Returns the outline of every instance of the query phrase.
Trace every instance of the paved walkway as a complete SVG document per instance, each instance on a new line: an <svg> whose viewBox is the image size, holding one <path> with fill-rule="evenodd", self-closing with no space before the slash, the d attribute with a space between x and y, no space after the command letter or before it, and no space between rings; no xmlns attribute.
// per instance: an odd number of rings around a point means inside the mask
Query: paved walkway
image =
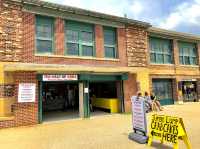
<svg viewBox="0 0 200 149"><path fill-rule="evenodd" d="M167 146L163 146L158 143L154 143L152 148L145 145L141 145L129 140L128 139L128 135L131 130L131 114L116 114L112 115L99 116L84 120L73 120L65 121L57 123L44 124L35 126L6 129L0 130L0 149L136 149L151 148L170 149L171 147ZM183 117L184 121L193 149L200 149L200 103L188 103L190 104L180 105L166 106L163 113ZM183 149L185 148L182 142L179 149ZM149 113L148 118L151 117Z"/></svg>

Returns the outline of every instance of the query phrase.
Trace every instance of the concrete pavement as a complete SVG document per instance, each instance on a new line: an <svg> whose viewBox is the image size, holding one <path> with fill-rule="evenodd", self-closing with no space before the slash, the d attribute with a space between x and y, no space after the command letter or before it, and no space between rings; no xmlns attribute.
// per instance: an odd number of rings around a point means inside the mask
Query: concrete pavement
<svg viewBox="0 0 200 149"><path fill-rule="evenodd" d="M15 128L5 129L0 130L0 149L129 149L158 148L163 149L167 149L172 147L168 146L164 146L158 143L153 143L153 147L149 147L145 145L141 145L129 140L127 135L132 131L131 118L131 114L114 114L112 115L98 116L87 119L82 120L78 119L75 120L61 121L57 123L51 123L32 126ZM179 116L183 118L188 135L192 145L193 149L200 149L200 103L187 103L189 104L179 105L166 106L163 112L158 113ZM180 145L180 149L184 149L185 146L182 142ZM150 117L151 114L148 114L148 120Z"/></svg>

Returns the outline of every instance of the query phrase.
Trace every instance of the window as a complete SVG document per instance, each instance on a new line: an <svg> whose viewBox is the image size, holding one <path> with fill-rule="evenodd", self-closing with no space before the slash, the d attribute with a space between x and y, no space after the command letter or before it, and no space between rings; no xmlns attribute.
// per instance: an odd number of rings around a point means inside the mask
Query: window
<svg viewBox="0 0 200 149"><path fill-rule="evenodd" d="M82 56L94 56L94 29L93 25L79 22L73 21L68 21L66 22L65 33L65 37L66 41L65 42L66 46L66 50L65 54L69 55Z"/></svg>
<svg viewBox="0 0 200 149"><path fill-rule="evenodd" d="M171 41L167 39L163 39L152 37L151 36L149 42L150 42L149 46L150 44L150 59L151 63L164 64L171 64L172 62L172 56L173 58L172 54Z"/></svg>
<svg viewBox="0 0 200 149"><path fill-rule="evenodd" d="M154 79L153 82L153 91L157 96L159 99L171 99L172 97L172 85L171 80Z"/></svg>
<svg viewBox="0 0 200 149"><path fill-rule="evenodd" d="M104 47L105 57L110 58L117 58L117 52L116 37L116 30L114 28L104 27Z"/></svg>
<svg viewBox="0 0 200 149"><path fill-rule="evenodd" d="M185 65L197 65L197 51L196 44L194 43L182 42L180 42L178 43L179 47L179 58L180 64Z"/></svg>
<svg viewBox="0 0 200 149"><path fill-rule="evenodd" d="M51 18L47 17L37 16L36 19L36 44L37 52L42 53L51 53L53 49L54 29L53 31L54 25L54 20Z"/></svg>

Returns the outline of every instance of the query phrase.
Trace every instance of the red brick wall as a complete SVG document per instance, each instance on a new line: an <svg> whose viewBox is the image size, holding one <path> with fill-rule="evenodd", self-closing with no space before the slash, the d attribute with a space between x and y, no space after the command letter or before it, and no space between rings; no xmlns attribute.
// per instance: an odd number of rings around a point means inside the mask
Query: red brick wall
<svg viewBox="0 0 200 149"><path fill-rule="evenodd" d="M19 83L36 83L36 102L34 103L18 103L16 100L16 102L13 106L14 119L13 120L5 121L0 121L0 128L4 128L18 126L33 125L38 123L38 92L37 94L38 88L38 83L36 77L36 73L34 72L16 72L15 74L14 72L15 84L15 97L17 101L18 95L18 89Z"/></svg>
<svg viewBox="0 0 200 149"><path fill-rule="evenodd" d="M103 31L103 27L100 25L95 25L95 35L96 39L95 37L96 49L96 56L100 58L103 58L104 56L104 42L103 37L104 39Z"/></svg>
<svg viewBox="0 0 200 149"><path fill-rule="evenodd" d="M131 110L131 97L134 95L136 95L137 89L136 79L136 75L132 74L129 74L128 76L128 80L125 80L124 83L124 100L125 112L130 112Z"/></svg>
<svg viewBox="0 0 200 149"><path fill-rule="evenodd" d="M23 15L23 33L24 37L23 44L24 47L23 52L23 62L30 63L52 64L69 64L80 65L101 66L127 66L126 50L125 43L125 37L123 37L125 34L125 29L118 29L117 34L118 32L118 43L119 61L94 60L78 59L62 57L57 57L35 56L36 51L35 50L35 18L34 14L29 14L31 13L24 12ZM60 56L64 56L64 22L61 18L57 18L55 22L55 47L56 47L54 55ZM102 58L104 53L103 42L103 33L102 26L100 25L96 25L95 27L95 31L96 39L95 37L96 47L96 54L97 58Z"/></svg>
<svg viewBox="0 0 200 149"><path fill-rule="evenodd" d="M64 42L65 38L64 29L64 20L63 20L59 18L57 18L55 22L55 27L56 25L55 30L55 55L64 55L65 48L65 44Z"/></svg>

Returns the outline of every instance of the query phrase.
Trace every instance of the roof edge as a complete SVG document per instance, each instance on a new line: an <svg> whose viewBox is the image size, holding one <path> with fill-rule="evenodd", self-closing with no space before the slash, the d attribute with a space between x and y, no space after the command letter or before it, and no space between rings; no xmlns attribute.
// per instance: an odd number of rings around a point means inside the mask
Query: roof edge
<svg viewBox="0 0 200 149"><path fill-rule="evenodd" d="M99 12L89 10L75 7L64 5L59 4L45 1L37 0L11 0L9 1L17 2L30 5L34 5L45 8L55 9L59 11L65 11L71 13L75 13L73 14L88 16L103 19L114 21L130 25L134 25L142 27L147 28L151 27L151 24L146 22L136 20L123 17L107 14Z"/></svg>
<svg viewBox="0 0 200 149"><path fill-rule="evenodd" d="M168 36L181 38L193 40L197 40L200 41L200 36L198 35L188 33L173 31L174 30L169 30L156 27L150 27L149 29L148 27L148 31L151 33L154 33Z"/></svg>

